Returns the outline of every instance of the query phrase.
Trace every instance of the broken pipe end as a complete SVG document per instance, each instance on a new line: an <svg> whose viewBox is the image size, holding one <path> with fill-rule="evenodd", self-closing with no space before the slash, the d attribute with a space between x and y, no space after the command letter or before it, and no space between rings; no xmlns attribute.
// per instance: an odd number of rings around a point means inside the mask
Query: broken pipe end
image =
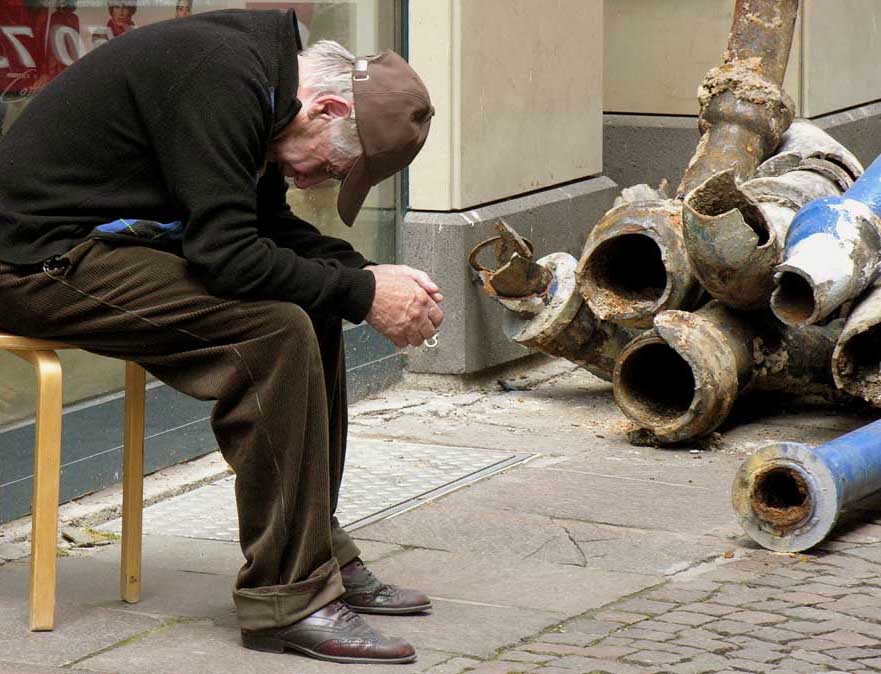
<svg viewBox="0 0 881 674"><path fill-rule="evenodd" d="M584 303L576 285L575 272L576 261L574 257L566 253L559 252L548 255L538 260L537 264L549 271L552 277L544 303L538 304L541 308L534 314L522 312L506 311L503 317L503 328L509 339L524 346L536 348L554 355L566 355L558 353L558 349L551 347L565 329L568 328ZM592 332L592 326L584 326L588 331L585 338Z"/></svg>
<svg viewBox="0 0 881 674"><path fill-rule="evenodd" d="M832 353L832 372L836 386L847 393L861 398L876 406L881 405L881 288L875 286L855 307L848 318Z"/></svg>
<svg viewBox="0 0 881 674"><path fill-rule="evenodd" d="M623 412L643 428L649 430L662 443L671 444L702 436L712 431L726 419L740 388L737 356L732 350L724 333L711 321L700 315L681 311L666 311L655 317L655 330L644 333L629 343L619 356L613 375L613 391L616 402Z"/></svg>
<svg viewBox="0 0 881 674"><path fill-rule="evenodd" d="M696 275L709 294L727 305L743 309L753 309L766 306L772 289L771 280L774 268L779 261L782 244L757 203L739 188L732 170L726 170L711 177L687 195L683 207L683 236L689 259Z"/></svg>
<svg viewBox="0 0 881 674"><path fill-rule="evenodd" d="M791 224L787 237L783 263L777 267L775 278L776 287L771 296L771 308L776 317L785 324L795 327L809 325L820 321L846 301L854 297L867 287L875 275L881 251L877 220L866 204L845 197L819 198L801 209Z"/></svg>
<svg viewBox="0 0 881 674"><path fill-rule="evenodd" d="M823 540L835 525L841 505L841 497L836 480L829 466L817 453L801 443L778 442L761 449L741 465L735 477L732 489L732 502L736 515L747 534L764 548L779 552L796 552L809 549Z"/></svg>
<svg viewBox="0 0 881 674"><path fill-rule="evenodd" d="M655 314L668 309L692 309L700 295L700 287L691 270L682 240L681 204L666 199L624 203L609 211L591 232L576 271L582 294L593 312L599 319L634 328L649 328Z"/></svg>

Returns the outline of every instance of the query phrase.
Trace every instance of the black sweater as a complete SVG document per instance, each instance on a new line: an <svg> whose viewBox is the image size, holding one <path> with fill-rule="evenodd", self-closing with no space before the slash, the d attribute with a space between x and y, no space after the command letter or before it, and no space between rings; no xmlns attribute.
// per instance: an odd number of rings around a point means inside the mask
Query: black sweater
<svg viewBox="0 0 881 674"><path fill-rule="evenodd" d="M285 202L286 182L274 164L260 177L269 141L292 120L302 105L296 98L298 36L293 13L229 10L163 22L137 30L102 45L63 72L30 103L0 142L0 260L15 264L37 263L91 237L162 247L182 254L211 291L219 296L292 301L311 311L331 313L359 323L369 311L374 295L374 276L361 268L368 262L345 241L321 235L313 226L293 215Z"/></svg>

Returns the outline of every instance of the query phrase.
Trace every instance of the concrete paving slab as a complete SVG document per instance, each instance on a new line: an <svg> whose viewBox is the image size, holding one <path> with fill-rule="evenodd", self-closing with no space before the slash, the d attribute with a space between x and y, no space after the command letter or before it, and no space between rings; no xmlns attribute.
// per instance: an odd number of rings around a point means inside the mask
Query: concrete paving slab
<svg viewBox="0 0 881 674"><path fill-rule="evenodd" d="M142 590L140 603L132 604L124 603L119 596L119 563L107 563L87 556L59 558L58 562L57 601L63 605L112 609L123 619L125 615L145 615L163 618L182 617L203 619L207 618L224 625L237 625L232 596L234 578L230 576L196 573L148 565L142 566ZM26 564L15 562L0 568L0 606L16 599L6 594L5 585L12 584L27 588L28 569ZM25 603L25 595L23 590L16 593L18 601Z"/></svg>
<svg viewBox="0 0 881 674"><path fill-rule="evenodd" d="M618 411L611 394L611 386L586 372L572 369L532 390L503 393L497 387L465 410L455 410L445 417L442 424L437 423L438 413L444 409L443 393L436 393L438 402L413 408L406 414L390 414L383 417L352 417L351 428L354 437L413 438L425 436L426 423L430 424L432 441L437 443L543 453L547 455L566 456L576 455L598 439L613 438L623 446L627 446L625 433L633 425ZM481 419L479 432L475 432L474 417Z"/></svg>
<svg viewBox="0 0 881 674"><path fill-rule="evenodd" d="M235 577L244 562L244 558L239 544L234 542L194 539L172 536L143 535L142 540L142 563L145 580L148 580L152 570L168 570ZM358 541L362 559L368 562L402 552L403 548L393 544L369 541ZM110 546L92 551L85 551L92 559L109 564L119 564L119 546Z"/></svg>
<svg viewBox="0 0 881 674"><path fill-rule="evenodd" d="M204 622L173 626L142 639L94 656L78 665L91 671L118 674L214 674L230 672L237 674L381 674L415 674L451 658L453 654L418 648L418 661L412 665L346 665L323 662L289 653L283 655L263 653L245 649L241 646L239 629L220 627Z"/></svg>
<svg viewBox="0 0 881 674"><path fill-rule="evenodd" d="M46 667L31 665L20 664L4 660L0 657L0 674L59 674L59 669L52 667ZM87 670L66 668L62 671L66 674L88 674Z"/></svg>
<svg viewBox="0 0 881 674"><path fill-rule="evenodd" d="M8 543L0 542L0 563L7 561L11 561L27 557L30 553L30 547L29 543L19 542L21 543Z"/></svg>
<svg viewBox="0 0 881 674"><path fill-rule="evenodd" d="M525 512L481 507L480 503L465 505L460 497L442 500L393 519L380 522L362 531L367 537L401 545L488 556L541 561L563 565L586 565L595 568L652 574L668 574L677 572L698 561L723 553L732 547L730 540L707 536L649 531L554 518ZM478 485L471 489L483 489Z"/></svg>
<svg viewBox="0 0 881 674"><path fill-rule="evenodd" d="M412 550L374 565L374 571L387 581L409 587L417 587L437 598L449 598L495 605L501 607L514 607L547 611L570 616L579 614L656 584L660 580L657 576L621 573L577 566L564 566L529 560L500 559L492 557L479 557L424 550Z"/></svg>
<svg viewBox="0 0 881 674"><path fill-rule="evenodd" d="M158 619L147 616L121 613L98 607L92 607L62 602L57 605L55 619L55 629L51 632L30 632L28 628L28 607L25 591L14 592L11 598L7 592L8 579L3 568L0 572L0 584L3 588L0 598L0 655L2 661L20 665L61 666L67 663L72 663L90 654L159 627L163 623ZM0 672L5 672L0 664Z"/></svg>
<svg viewBox="0 0 881 674"><path fill-rule="evenodd" d="M378 560L396 555L405 551L405 548L399 545L390 543L362 539L355 536L353 538L361 552L361 559L366 563L372 563Z"/></svg>
<svg viewBox="0 0 881 674"><path fill-rule="evenodd" d="M142 540L142 559L144 580L149 581L151 570L174 570L196 573L235 576L245 561L239 544L232 542L185 538L173 536L143 535ZM120 546L111 546L89 553L92 560L107 564L119 564Z"/></svg>
<svg viewBox="0 0 881 674"><path fill-rule="evenodd" d="M488 510L510 510L563 519L684 533L703 534L717 527L731 527L736 521L729 502L728 488L709 489L616 477L548 468L533 468L527 463L523 469L508 472L495 479L477 485L458 496L464 508L478 507Z"/></svg>
<svg viewBox="0 0 881 674"><path fill-rule="evenodd" d="M563 563L577 564L582 561L580 554L569 538L564 528L547 516L509 510L500 510L482 507L478 504L473 507L464 507L461 497L443 499L414 510L392 519L382 521L359 531L366 538L402 545L454 552L522 559L547 550L553 551L553 557ZM479 485L466 490L482 489Z"/></svg>
<svg viewBox="0 0 881 674"><path fill-rule="evenodd" d="M721 536L705 536L672 532L644 531L558 520L558 524L565 526L573 541L583 553L587 565L591 567L634 573L669 576L682 572L699 563L721 556L733 547L733 542Z"/></svg>
<svg viewBox="0 0 881 674"><path fill-rule="evenodd" d="M622 449L606 446L598 446L589 452L545 468L549 470L577 472L581 474L627 480L637 480L686 489L705 490L727 493L742 460L739 456L717 451L701 451L695 454L688 451L652 448L648 447Z"/></svg>
<svg viewBox="0 0 881 674"><path fill-rule="evenodd" d="M407 639L419 649L426 648L479 658L490 658L500 649L513 646L522 640L559 623L565 617L563 613L551 611L484 605L474 601L453 601L434 598L432 613L420 616L367 616L368 621L383 633L396 635Z"/></svg>

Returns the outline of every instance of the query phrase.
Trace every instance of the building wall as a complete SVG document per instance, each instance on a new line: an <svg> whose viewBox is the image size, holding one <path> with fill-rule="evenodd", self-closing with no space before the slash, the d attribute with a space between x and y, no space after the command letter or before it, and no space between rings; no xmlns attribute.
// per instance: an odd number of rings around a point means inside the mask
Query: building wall
<svg viewBox="0 0 881 674"><path fill-rule="evenodd" d="M719 64L728 37L735 0L605 0L605 111L616 113L680 115L697 115L696 91L708 69ZM878 100L881 96L881 72L872 56L881 49L881 3L874 0L802 0L784 87L793 98L800 116L815 117Z"/></svg>
<svg viewBox="0 0 881 674"><path fill-rule="evenodd" d="M881 70L878 66L878 55L881 51L881 3L876 0L805 0L805 19L803 27L803 49L801 53L803 80L802 86L805 103L801 115L812 118L881 99Z"/></svg>
<svg viewBox="0 0 881 674"><path fill-rule="evenodd" d="M500 217L532 241L538 255L563 250L577 255L592 224L611 206L617 186L602 176L602 114L603 0L409 0L409 61L426 82L437 111L426 146L409 170L409 208L400 233L401 261L428 272L444 291L445 318L436 349L410 349L407 365L411 371L466 374L526 356L530 351L511 343L503 334L501 308L485 297L467 264L468 251L477 243L495 234L494 226Z"/></svg>
<svg viewBox="0 0 881 674"><path fill-rule="evenodd" d="M736 0L605 0L604 133L604 174L623 186L644 182L655 185L665 178L675 190L698 141L696 92L707 70L721 63ZM876 0L802 0L784 86L795 102L797 115L810 118L841 140L867 165L881 152L877 101L881 101L881 71L875 63L881 40L881 4Z"/></svg>
<svg viewBox="0 0 881 674"><path fill-rule="evenodd" d="M410 62L425 80L437 111L427 145L410 170L410 208L422 210L460 210L602 172L602 0L559 0L552 2L521 0L413 0L409 1Z"/></svg>

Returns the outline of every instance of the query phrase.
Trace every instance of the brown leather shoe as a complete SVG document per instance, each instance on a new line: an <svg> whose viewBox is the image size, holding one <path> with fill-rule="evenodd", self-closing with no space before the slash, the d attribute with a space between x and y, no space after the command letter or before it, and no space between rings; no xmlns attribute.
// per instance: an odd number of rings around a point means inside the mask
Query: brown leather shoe
<svg viewBox="0 0 881 674"><path fill-rule="evenodd" d="M416 660L415 649L403 639L388 638L371 628L361 617L354 613L341 601L335 601L301 620L288 626L255 631L242 630L242 644L247 648L260 651L279 653L289 650L322 660L343 663L383 663L387 664L410 663Z"/></svg>
<svg viewBox="0 0 881 674"><path fill-rule="evenodd" d="M431 610L431 602L424 593L414 590L406 589L384 583L374 576L366 567L361 560L357 558L340 569L346 593L340 598L355 611L362 613L394 615L413 614Z"/></svg>

